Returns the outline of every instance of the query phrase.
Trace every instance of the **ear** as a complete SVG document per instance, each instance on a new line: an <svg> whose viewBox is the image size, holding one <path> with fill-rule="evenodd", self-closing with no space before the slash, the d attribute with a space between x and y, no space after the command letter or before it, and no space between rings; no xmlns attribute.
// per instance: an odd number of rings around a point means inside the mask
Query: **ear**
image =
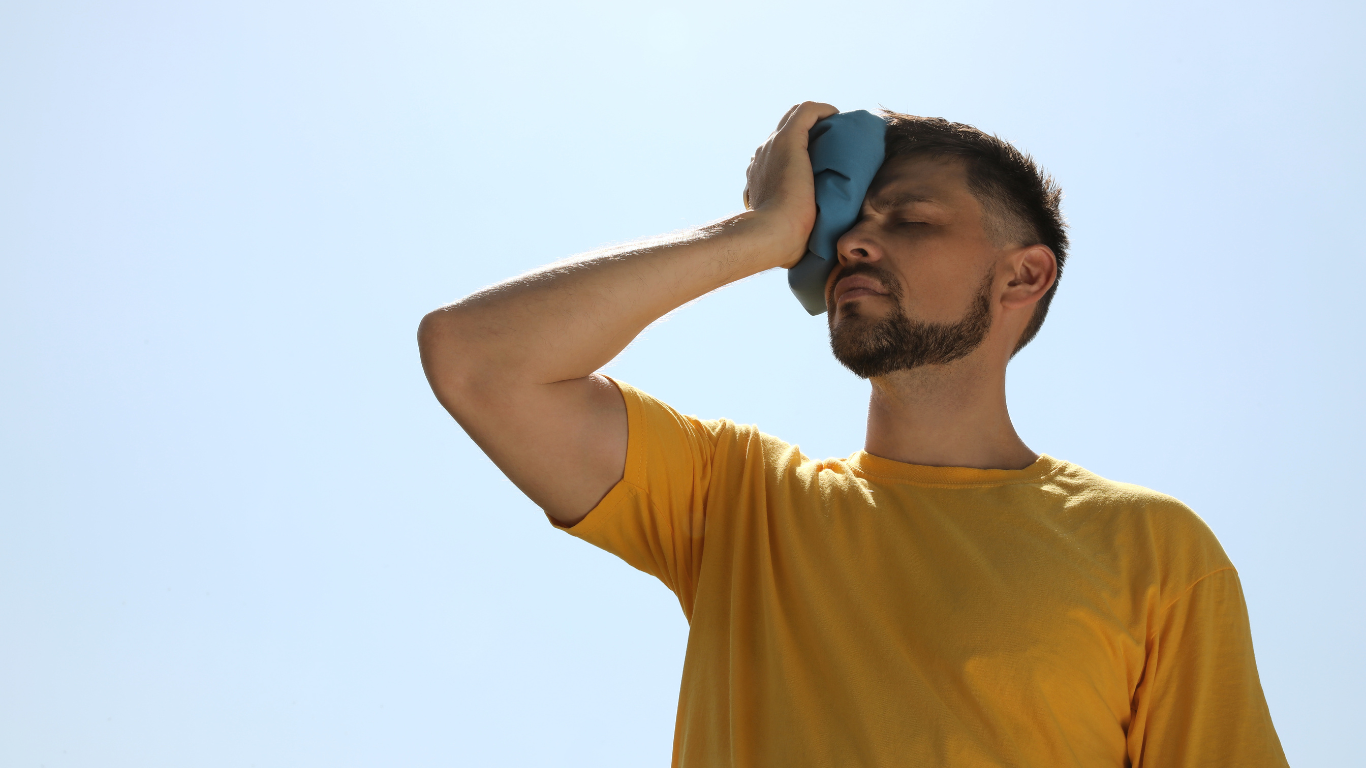
<svg viewBox="0 0 1366 768"><path fill-rule="evenodd" d="M1010 272L1011 277L1001 298L1003 308L1012 309L1030 307L1039 301L1055 282L1057 275L1057 262L1051 249L1043 245L1033 245L1011 252L1007 258L1007 268Z"/></svg>

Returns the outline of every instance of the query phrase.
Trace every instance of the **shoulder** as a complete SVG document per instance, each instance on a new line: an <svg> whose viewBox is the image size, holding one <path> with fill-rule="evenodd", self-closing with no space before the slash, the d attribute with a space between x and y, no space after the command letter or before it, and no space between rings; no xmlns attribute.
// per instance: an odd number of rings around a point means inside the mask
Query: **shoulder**
<svg viewBox="0 0 1366 768"><path fill-rule="evenodd" d="M1142 486L1108 479L1071 463L1058 461L1059 466L1045 481L1045 488L1058 494L1071 514L1087 518L1104 527L1125 555L1137 561L1148 561L1166 587L1180 589L1214 572L1233 567L1213 530L1193 509L1170 495Z"/></svg>
<svg viewBox="0 0 1366 768"><path fill-rule="evenodd" d="M735 423L727 419L703 419L682 413L663 401L623 381L607 377L619 389L627 410L629 432L628 439L636 441L638 445L649 444L677 437L682 437L708 451L715 448L717 443L728 438L732 439L742 431Z"/></svg>
<svg viewBox="0 0 1366 768"><path fill-rule="evenodd" d="M794 473L803 465L812 463L797 447L775 436L761 432L756 425L737 422L728 418L703 418L682 413L663 401L619 380L611 379L621 392L627 408L630 439L634 438L642 449L658 449L658 444L667 444L681 438L711 459L721 463L761 464L771 473Z"/></svg>

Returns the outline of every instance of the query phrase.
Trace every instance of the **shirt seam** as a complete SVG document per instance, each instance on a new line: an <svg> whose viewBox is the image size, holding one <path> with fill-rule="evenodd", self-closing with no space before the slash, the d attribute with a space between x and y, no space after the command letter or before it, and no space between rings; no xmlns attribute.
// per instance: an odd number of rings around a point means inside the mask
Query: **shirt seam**
<svg viewBox="0 0 1366 768"><path fill-rule="evenodd" d="M1159 612L1155 627L1148 635L1146 641L1151 642L1161 630L1168 612L1179 602L1192 592L1194 588L1210 577L1225 571L1236 571L1235 566L1229 565L1214 570L1200 577L1184 589L1163 608Z"/></svg>
<svg viewBox="0 0 1366 768"><path fill-rule="evenodd" d="M1060 464L1037 478L988 482L955 483L919 481L871 472L858 467L851 466L850 470L855 474L868 479L874 479L929 488L977 488L1000 487L1029 484L1039 484L1061 471L1063 468Z"/></svg>
<svg viewBox="0 0 1366 768"><path fill-rule="evenodd" d="M670 584L658 575L652 574L663 583L675 596L678 601L687 621L691 626L692 618L692 610L687 606L683 604L683 597L680 591L680 579L692 580L692 563L688 562L689 568L683 569L683 563L675 563L678 567L674 573L670 574L676 583ZM659 519L671 519L664 515L661 508L648 493L641 489L640 491L642 499L650 509L652 515ZM696 591L694 582L692 590L695 608ZM671 541L676 534L677 530L671 530Z"/></svg>
<svg viewBox="0 0 1366 768"><path fill-rule="evenodd" d="M617 482L598 504L593 507L582 519L570 526L564 526L551 519L556 528L579 538L591 535L619 512L627 504L619 502L607 507L601 506L614 494L621 488L628 494L633 492L649 498L639 487L623 479Z"/></svg>

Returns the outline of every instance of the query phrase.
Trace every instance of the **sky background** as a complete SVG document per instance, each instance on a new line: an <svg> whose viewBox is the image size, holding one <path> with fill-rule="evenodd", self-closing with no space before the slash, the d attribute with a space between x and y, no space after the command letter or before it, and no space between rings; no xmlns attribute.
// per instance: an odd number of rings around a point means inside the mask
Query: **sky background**
<svg viewBox="0 0 1366 768"><path fill-rule="evenodd" d="M74 3L6 0L0 17L0 766L647 766L668 764L687 625L672 594L651 578L552 528L437 406L422 376L413 335L424 312L538 265L597 247L705 222L738 211L746 161L790 104L811 98L849 109L884 107L972 123L1028 150L1061 181L1074 244L1044 331L1010 368L1009 393L1016 426L1032 448L1182 498L1209 522L1242 574L1264 690L1287 755L1294 766L1343 766L1360 757L1365 623L1362 283L1364 5L1344 2L940 3L674 3L640 4L337 2ZM607 370L689 413L755 423L819 458L861 449L868 387L829 357L824 317L807 317L773 271L695 301L653 326Z"/></svg>

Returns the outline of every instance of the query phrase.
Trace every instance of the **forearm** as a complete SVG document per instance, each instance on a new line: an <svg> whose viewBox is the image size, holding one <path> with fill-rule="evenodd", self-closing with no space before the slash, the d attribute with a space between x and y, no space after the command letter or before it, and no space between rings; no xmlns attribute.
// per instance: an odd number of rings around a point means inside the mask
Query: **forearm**
<svg viewBox="0 0 1366 768"><path fill-rule="evenodd" d="M444 386L503 386L519 384L545 384L588 376L611 360L649 324L670 311L723 285L789 262L801 246L752 211L683 233L597 252L571 261L552 265L483 290L428 315L418 331L424 366L438 392Z"/></svg>
<svg viewBox="0 0 1366 768"><path fill-rule="evenodd" d="M624 475L628 443L627 407L616 387L591 375L624 349L649 324L674 309L721 286L776 266L790 267L801 258L816 215L813 176L807 148L808 133L816 120L837 112L833 106L808 102L790 109L775 132L757 149L746 174L746 212L690 231L602 251L550 266L483 290L425 316L418 331L423 366L437 398L501 470L556 521L569 526L583 518Z"/></svg>

